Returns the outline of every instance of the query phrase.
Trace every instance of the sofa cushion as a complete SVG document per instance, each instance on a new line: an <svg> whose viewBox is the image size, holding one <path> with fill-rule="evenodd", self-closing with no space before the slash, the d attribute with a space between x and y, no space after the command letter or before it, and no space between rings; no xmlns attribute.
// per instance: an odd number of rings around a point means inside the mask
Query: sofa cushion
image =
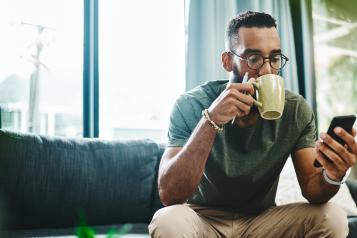
<svg viewBox="0 0 357 238"><path fill-rule="evenodd" d="M163 207L163 205L161 201L159 196L158 185L158 173L156 172L155 182L153 194L153 201L152 205L153 213L154 213L158 210ZM165 144L159 144L159 149L158 156L159 160L157 164L156 171L160 170L159 169L159 166L161 158L165 150L166 146Z"/></svg>
<svg viewBox="0 0 357 238"><path fill-rule="evenodd" d="M9 132L0 130L0 170L1 207L3 228L48 228L72 226L78 224L78 213L82 211L89 225L113 224L133 222L148 222L152 217L153 189L155 176L155 169L157 165L159 146L151 140L109 141L94 139L70 139Z"/></svg>
<svg viewBox="0 0 357 238"><path fill-rule="evenodd" d="M356 238L357 236L357 217L350 217L348 218L349 224L349 233L347 237L348 238Z"/></svg>
<svg viewBox="0 0 357 238"><path fill-rule="evenodd" d="M76 227L71 227L69 228L43 229L30 229L8 230L0 230L0 237L3 238L73 238L78 237L76 234ZM119 235L120 233L118 231L122 229L124 225L118 225L116 224L112 225L92 226L89 228L95 231L95 238L110 238L108 237L118 238L122 237L129 238L150 238L148 230L148 223L136 223L134 224L126 224L128 230L123 236ZM110 235L110 231L115 232L111 237Z"/></svg>

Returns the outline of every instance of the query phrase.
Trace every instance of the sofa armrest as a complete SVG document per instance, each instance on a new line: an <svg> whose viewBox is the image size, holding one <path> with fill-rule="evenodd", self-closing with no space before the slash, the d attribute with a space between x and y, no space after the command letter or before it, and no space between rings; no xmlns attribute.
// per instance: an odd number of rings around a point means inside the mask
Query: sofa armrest
<svg viewBox="0 0 357 238"><path fill-rule="evenodd" d="M346 183L352 196L352 197L354 200L357 206L357 180L354 180L350 179L352 180L347 180Z"/></svg>

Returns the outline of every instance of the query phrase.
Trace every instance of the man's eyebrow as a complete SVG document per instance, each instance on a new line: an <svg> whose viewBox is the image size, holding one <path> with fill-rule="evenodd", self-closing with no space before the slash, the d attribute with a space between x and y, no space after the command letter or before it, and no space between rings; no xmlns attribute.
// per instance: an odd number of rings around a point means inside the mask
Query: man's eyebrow
<svg viewBox="0 0 357 238"><path fill-rule="evenodd" d="M282 51L281 49L275 49L271 51L270 54L279 53L283 52Z"/></svg>
<svg viewBox="0 0 357 238"><path fill-rule="evenodd" d="M262 54L262 51L258 49L246 48L248 49L245 49L242 53L242 55L251 54ZM271 51L270 54L273 54L280 53L283 51L280 49L275 49Z"/></svg>
<svg viewBox="0 0 357 238"><path fill-rule="evenodd" d="M261 54L262 52L262 51L258 49L254 49L249 48L245 49L242 53L242 55L249 54Z"/></svg>

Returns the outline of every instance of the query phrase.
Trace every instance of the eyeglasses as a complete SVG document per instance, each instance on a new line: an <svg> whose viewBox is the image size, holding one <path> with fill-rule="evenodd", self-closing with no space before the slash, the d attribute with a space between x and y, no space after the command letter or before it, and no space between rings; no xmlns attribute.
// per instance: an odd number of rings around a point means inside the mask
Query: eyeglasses
<svg viewBox="0 0 357 238"><path fill-rule="evenodd" d="M286 63L289 59L284 55L280 53L273 54L268 57L263 57L262 55L258 54L252 54L245 58L237 54L232 50L230 50L231 53L235 55L241 60L246 61L249 68L254 70L258 70L263 66L267 59L269 62L270 66L274 69L278 70L284 67Z"/></svg>

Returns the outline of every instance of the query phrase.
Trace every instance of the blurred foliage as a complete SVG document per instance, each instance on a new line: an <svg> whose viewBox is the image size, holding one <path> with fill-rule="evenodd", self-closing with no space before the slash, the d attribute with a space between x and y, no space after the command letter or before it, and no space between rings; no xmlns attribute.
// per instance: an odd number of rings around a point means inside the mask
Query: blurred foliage
<svg viewBox="0 0 357 238"><path fill-rule="evenodd" d="M316 81L316 90L319 127L320 132L326 130L331 119L336 115L357 114L357 20L357 15L355 9L357 9L357 1L353 0L312 0L314 37L327 33L335 36L326 41L315 43ZM341 26L352 26L349 28L342 29ZM356 24L355 26L350 24Z"/></svg>
<svg viewBox="0 0 357 238"><path fill-rule="evenodd" d="M356 15L357 1L353 0L317 0L319 1L314 0L313 3L315 6L324 8L323 11L326 11L327 15L328 16L335 19L351 22L353 22L353 19L356 19Z"/></svg>
<svg viewBox="0 0 357 238"><path fill-rule="evenodd" d="M76 227L75 233L78 238L95 238L95 230L91 227L86 224L86 222L83 210L79 210L79 215L80 223L78 227ZM132 228L132 224L125 224L118 228L112 228L108 230L106 238L119 238L128 233Z"/></svg>
<svg viewBox="0 0 357 238"><path fill-rule="evenodd" d="M340 59L333 62L330 66L328 70L329 74L333 80L332 79L331 86L331 97L326 98L329 105L335 106L336 102L341 102L341 101L345 102L349 104L348 110L352 112L357 112L357 83L356 79L357 73L357 58L343 56L345 57L340 57ZM332 110L334 109L332 106Z"/></svg>

